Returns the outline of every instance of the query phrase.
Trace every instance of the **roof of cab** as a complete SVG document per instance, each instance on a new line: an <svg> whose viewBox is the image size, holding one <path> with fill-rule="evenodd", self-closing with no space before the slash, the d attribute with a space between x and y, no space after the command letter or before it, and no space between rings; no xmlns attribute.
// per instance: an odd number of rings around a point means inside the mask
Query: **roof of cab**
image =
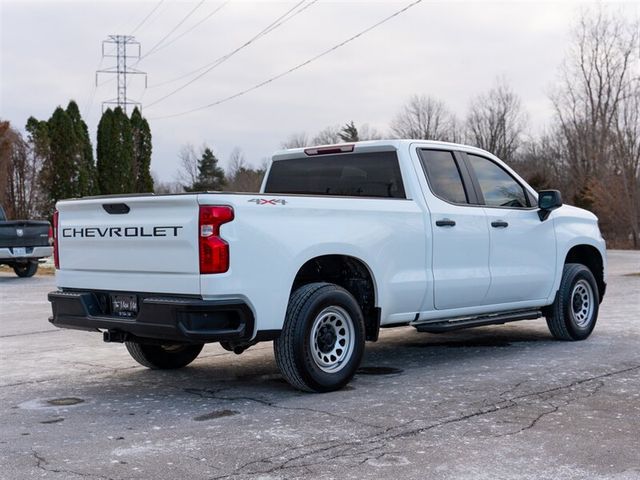
<svg viewBox="0 0 640 480"><path fill-rule="evenodd" d="M420 146L442 148L480 153L494 157L491 153L476 147L467 145L448 142L429 140L403 139L381 139L379 140L373 140L354 142L349 142L331 145L310 145L305 147L286 149L282 149L275 152L272 157L273 161L288 159L306 157L305 150L334 146L354 145L353 153L363 153L369 151L399 150L403 147L409 147L412 143ZM347 155L352 152L345 152Z"/></svg>

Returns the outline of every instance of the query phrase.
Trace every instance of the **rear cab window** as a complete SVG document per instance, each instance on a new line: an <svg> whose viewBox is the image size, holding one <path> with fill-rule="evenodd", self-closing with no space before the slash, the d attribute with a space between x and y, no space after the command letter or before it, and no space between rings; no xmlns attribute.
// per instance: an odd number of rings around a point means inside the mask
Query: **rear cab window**
<svg viewBox="0 0 640 480"><path fill-rule="evenodd" d="M273 162L266 183L264 193L279 194L301 194L334 196L405 199L406 195L396 152L391 151L312 156L300 158L277 160Z"/></svg>
<svg viewBox="0 0 640 480"><path fill-rule="evenodd" d="M419 157L430 187L433 193L438 197L448 202L456 204L469 204L469 198L463 182L460 167L454 156L453 152L444 150L430 150L424 149L419 151Z"/></svg>

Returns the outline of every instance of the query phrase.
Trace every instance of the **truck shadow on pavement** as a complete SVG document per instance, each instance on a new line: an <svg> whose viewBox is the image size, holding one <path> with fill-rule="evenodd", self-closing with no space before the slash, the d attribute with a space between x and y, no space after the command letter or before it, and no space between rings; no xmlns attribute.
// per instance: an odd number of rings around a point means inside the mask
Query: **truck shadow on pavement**
<svg viewBox="0 0 640 480"><path fill-rule="evenodd" d="M389 377L399 377L409 372L414 376L437 376L441 367L446 365L448 369L482 361L495 361L498 355L501 361L509 361L509 357L520 357L526 349L550 349L557 353L561 343L556 341L542 328L520 328L483 327L469 331L434 335L416 332L410 327L404 332L384 332L378 342L367 344L362 364L346 391L357 389L362 385L373 387L378 384L383 387ZM305 395L291 388L279 373L272 354L271 343L265 343L251 349L239 356L231 353L220 353L208 354L206 349L194 363L184 369L167 371L149 370L133 366L116 370L105 383L114 381L114 375L121 385L126 385L126 395L132 397L158 391L168 385L172 387L172 396L178 389L191 396L194 392L248 391L269 397L273 395L278 396ZM100 395L101 381L94 377L91 384L77 387L90 389L84 395Z"/></svg>

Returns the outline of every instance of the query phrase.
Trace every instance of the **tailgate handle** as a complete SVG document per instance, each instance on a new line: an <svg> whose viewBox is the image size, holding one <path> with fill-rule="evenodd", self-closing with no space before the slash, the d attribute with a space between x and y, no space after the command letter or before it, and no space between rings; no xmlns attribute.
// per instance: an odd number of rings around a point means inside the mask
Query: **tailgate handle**
<svg viewBox="0 0 640 480"><path fill-rule="evenodd" d="M104 204L102 205L105 211L110 214L126 214L130 212L130 208L127 204L123 203L113 203L109 204Z"/></svg>

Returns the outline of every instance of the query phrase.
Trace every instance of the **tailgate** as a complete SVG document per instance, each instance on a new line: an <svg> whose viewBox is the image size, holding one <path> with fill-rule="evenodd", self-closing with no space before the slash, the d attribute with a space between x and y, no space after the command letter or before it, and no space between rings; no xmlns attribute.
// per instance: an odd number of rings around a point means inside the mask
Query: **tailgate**
<svg viewBox="0 0 640 480"><path fill-rule="evenodd" d="M23 221L20 220L16 221L0 222L0 248L9 247L24 247L49 246L48 231L49 233L49 223L45 221Z"/></svg>
<svg viewBox="0 0 640 480"><path fill-rule="evenodd" d="M57 274L57 283L59 287L70 288L182 294L199 294L198 215L197 195L186 195L113 197L87 199L58 202L58 237L60 268Z"/></svg>

